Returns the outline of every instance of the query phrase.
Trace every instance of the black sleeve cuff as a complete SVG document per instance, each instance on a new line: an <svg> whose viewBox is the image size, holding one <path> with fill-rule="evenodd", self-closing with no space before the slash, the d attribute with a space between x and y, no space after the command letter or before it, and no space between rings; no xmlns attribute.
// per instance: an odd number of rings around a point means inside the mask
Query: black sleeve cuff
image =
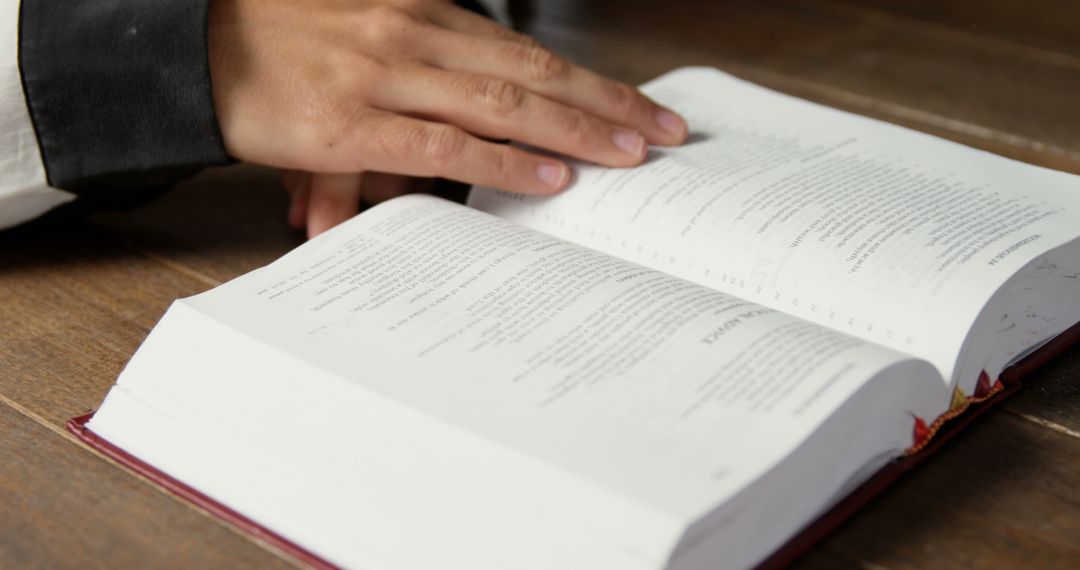
<svg viewBox="0 0 1080 570"><path fill-rule="evenodd" d="M20 15L19 61L25 94L50 185L77 192L126 194L125 189L167 186L204 166L229 163L214 111L207 48L207 16L209 0L22 0Z"/></svg>

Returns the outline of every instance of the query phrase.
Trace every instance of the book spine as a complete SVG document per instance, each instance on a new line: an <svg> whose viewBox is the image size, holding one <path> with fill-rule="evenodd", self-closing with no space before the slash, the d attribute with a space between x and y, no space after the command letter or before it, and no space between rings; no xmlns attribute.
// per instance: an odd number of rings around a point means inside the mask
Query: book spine
<svg viewBox="0 0 1080 570"><path fill-rule="evenodd" d="M114 445L89 429L87 424L94 414L90 413L72 419L67 422L67 429L85 444L113 461L166 490L171 494L194 505L215 517L235 527L266 547L289 558L307 567L323 570L336 570L338 567L308 550L163 472Z"/></svg>

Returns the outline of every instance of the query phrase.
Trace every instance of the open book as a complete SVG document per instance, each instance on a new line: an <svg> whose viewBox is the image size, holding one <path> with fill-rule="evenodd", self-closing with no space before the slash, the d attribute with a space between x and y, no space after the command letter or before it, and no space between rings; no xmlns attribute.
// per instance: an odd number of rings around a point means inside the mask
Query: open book
<svg viewBox="0 0 1080 570"><path fill-rule="evenodd" d="M268 265L201 295L176 301L137 352L86 429L116 449L333 565L362 568L609 569L750 567L763 559L885 465L928 443L941 419L997 392L1002 371L1080 321L1080 178L1032 166L775 93L708 69L681 69L649 83L644 91L687 116L693 133L686 147L655 150L643 167L619 170L579 165L574 186L557 197L525 197L478 188L467 207L429 196L405 196L377 206Z"/></svg>

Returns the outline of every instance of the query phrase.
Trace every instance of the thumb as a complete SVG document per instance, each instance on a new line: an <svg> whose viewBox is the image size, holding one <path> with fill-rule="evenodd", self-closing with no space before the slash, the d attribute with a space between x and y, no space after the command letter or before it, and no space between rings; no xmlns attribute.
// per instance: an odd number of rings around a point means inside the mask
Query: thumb
<svg viewBox="0 0 1080 570"><path fill-rule="evenodd" d="M310 193L307 209L307 223L308 237L312 238L358 214L363 177L363 173L343 174L331 174L317 173L311 175Z"/></svg>

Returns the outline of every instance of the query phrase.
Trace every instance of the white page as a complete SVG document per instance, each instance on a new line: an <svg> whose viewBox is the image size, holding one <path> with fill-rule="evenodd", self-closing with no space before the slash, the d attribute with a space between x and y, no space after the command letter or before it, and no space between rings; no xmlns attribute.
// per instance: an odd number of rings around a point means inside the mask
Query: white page
<svg viewBox="0 0 1080 570"><path fill-rule="evenodd" d="M385 203L268 266L184 303L243 333L394 400L573 473L671 516L689 520L726 498L781 459L877 371L908 359L903 355L744 301L502 221L471 209L428 196L409 196ZM937 392L940 381L926 364L913 363L913 393ZM941 409L897 409L890 412L909 424L911 412L928 417ZM910 443L905 429L896 449Z"/></svg>
<svg viewBox="0 0 1080 570"><path fill-rule="evenodd" d="M447 568L448 561L465 561L474 570L581 568L658 568L686 526L646 506L586 484L566 472L486 440L337 377L219 323L178 300L140 348L89 424L89 428L120 448L342 568L389 569Z"/></svg>
<svg viewBox="0 0 1080 570"><path fill-rule="evenodd" d="M1015 162L919 133L782 95L709 69L688 68L671 73L645 86L645 91L686 115L691 126L691 140L682 148L654 150L645 166L621 170L579 165L575 185L555 197L522 197L485 189L473 191L469 205L497 216L673 274L929 360L949 380L965 337L981 308L1010 275L1040 253L1077 237L1080 226L1080 178Z"/></svg>

